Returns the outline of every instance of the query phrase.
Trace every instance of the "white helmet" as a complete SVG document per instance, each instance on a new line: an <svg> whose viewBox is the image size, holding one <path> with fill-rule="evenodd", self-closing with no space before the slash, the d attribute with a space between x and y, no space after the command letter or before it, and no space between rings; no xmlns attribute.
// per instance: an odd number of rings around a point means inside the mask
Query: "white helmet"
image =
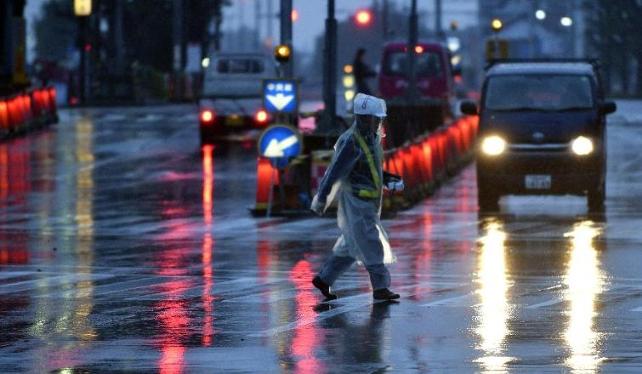
<svg viewBox="0 0 642 374"><path fill-rule="evenodd" d="M378 117L387 117L386 110L386 104L384 100L373 96L364 94L359 92L355 97L353 104L353 113L356 115L370 115Z"/></svg>

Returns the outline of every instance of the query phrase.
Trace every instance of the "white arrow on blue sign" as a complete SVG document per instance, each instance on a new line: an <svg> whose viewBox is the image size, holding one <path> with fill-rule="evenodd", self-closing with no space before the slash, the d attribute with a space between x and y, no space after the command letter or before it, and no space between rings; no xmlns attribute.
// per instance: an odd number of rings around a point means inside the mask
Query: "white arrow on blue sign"
<svg viewBox="0 0 642 374"><path fill-rule="evenodd" d="M273 125L265 130L259 139L258 144L259 154L264 157L270 158L277 167L282 168L286 166L291 158L300 155L302 151L302 147L300 135L296 129L290 126L284 125Z"/></svg>
<svg viewBox="0 0 642 374"><path fill-rule="evenodd" d="M263 100L265 110L271 113L292 113L296 112L298 105L297 95L298 95L296 82L292 80L272 79L264 80L263 87Z"/></svg>

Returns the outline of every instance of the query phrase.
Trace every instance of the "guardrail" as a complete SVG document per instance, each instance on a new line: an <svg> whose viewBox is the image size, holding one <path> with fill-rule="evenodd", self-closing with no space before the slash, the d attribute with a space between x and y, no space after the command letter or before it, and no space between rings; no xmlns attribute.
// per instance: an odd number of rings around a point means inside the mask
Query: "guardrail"
<svg viewBox="0 0 642 374"><path fill-rule="evenodd" d="M53 87L39 88L33 89L7 97L0 98L0 138L3 138L45 126L58 121L56 102L56 93Z"/></svg>
<svg viewBox="0 0 642 374"><path fill-rule="evenodd" d="M385 152L384 170L400 175L404 179L405 189L402 193L384 193L383 207L384 213L406 208L433 193L444 180L453 175L464 165L471 161L478 128L478 116L466 116L444 125L421 137ZM279 203L283 206L275 206L275 213L289 215L297 211L307 210L306 202L296 204L297 196L293 196L292 189L278 191L275 187L287 184L287 180L294 179L286 173L281 173L275 169L267 158L259 157L257 163L257 179L256 202L253 211L255 215L264 215L270 203L271 195L274 203ZM322 176L324 170L312 161L314 156L301 156L307 160L307 183L298 190L308 194L313 194L315 186L314 181ZM325 153L331 154L331 150Z"/></svg>

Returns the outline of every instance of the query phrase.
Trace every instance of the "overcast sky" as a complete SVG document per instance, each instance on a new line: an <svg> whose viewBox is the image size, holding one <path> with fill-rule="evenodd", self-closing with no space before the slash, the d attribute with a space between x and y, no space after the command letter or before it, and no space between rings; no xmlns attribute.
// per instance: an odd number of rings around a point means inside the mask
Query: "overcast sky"
<svg viewBox="0 0 642 374"><path fill-rule="evenodd" d="M293 0L294 8L299 12L299 19L294 25L294 45L296 49L308 52L313 48L315 38L324 31L324 25L327 12L327 0ZM260 6L263 14L267 13L268 3L272 1L274 13L278 12L280 0L232 0L233 5L225 9L224 16L224 29L237 29L241 24L254 28L256 21L255 12L257 1ZM478 0L442 0L443 6L443 27L446 28L452 20L457 20L461 28L475 24L477 20ZM46 0L28 0L25 11L29 29L28 36L28 60L32 61L35 42L33 30L33 23L39 15L39 9ZM373 0L336 0L336 16L338 20L343 20L353 15L356 10L369 7L373 4ZM418 6L420 13L420 22L428 24L432 28L434 24L434 0L418 0ZM401 8L410 6L411 0L387 0L392 4L396 4ZM267 17L263 16L261 20L261 37L266 38ZM273 25L274 36L278 41L279 33L278 20L274 16ZM374 0L381 2L384 0Z"/></svg>
<svg viewBox="0 0 642 374"><path fill-rule="evenodd" d="M310 51L314 45L315 38L324 31L325 19L327 15L327 0L293 0L293 5L299 14L299 19L294 25L294 44L295 48L306 51ZM233 5L225 10L224 17L224 29L237 29L241 23L249 27L255 27L256 20L255 13L257 1L262 9L261 13L267 13L268 3L272 2L274 11L278 12L280 0L232 0ZM443 15L442 20L442 27L447 28L452 20L456 20L462 28L472 25L477 23L478 0L442 0ZM356 10L369 7L373 4L373 0L336 0L336 18L342 21L353 15ZM430 28L434 27L434 0L418 0L418 6L420 14L420 22L428 24ZM390 4L397 4L399 8L410 7L411 0L388 0ZM275 16L273 28L274 36L278 39L279 32L278 21ZM262 37L265 37L266 21L265 16L261 21ZM384 0L378 0L379 4Z"/></svg>

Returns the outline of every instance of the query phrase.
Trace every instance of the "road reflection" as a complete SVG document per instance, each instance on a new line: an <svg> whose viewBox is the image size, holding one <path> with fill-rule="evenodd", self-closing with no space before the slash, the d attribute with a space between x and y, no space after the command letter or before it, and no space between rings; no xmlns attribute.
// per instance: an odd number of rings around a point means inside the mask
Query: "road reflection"
<svg viewBox="0 0 642 374"><path fill-rule="evenodd" d="M379 302L371 305L371 310L365 321L361 312L345 313L334 315L319 322L320 326L325 330L325 343L327 358L323 361L328 363L328 372L339 372L352 365L357 368L369 367L369 372L388 372L390 368L389 364L390 354L393 349L391 336L393 331L389 321L391 313L390 308L396 302ZM331 312L332 305L325 305Z"/></svg>
<svg viewBox="0 0 642 374"><path fill-rule="evenodd" d="M58 248L54 256L44 256L46 263L63 259L73 270L69 274L38 276L33 294L34 320L29 329L30 335L49 342L53 347L42 348L47 352L52 348L57 354L43 354L40 358L48 361L46 367L69 368L83 363L83 349L88 348L91 341L97 339L98 334L90 318L94 308L94 276L92 272L94 257L94 198L95 192L94 171L94 125L91 119L86 117L78 117L74 123L74 131L69 135L56 137L54 152L62 156L56 158L55 169L65 170L64 177L56 181L54 192L46 203L41 203L37 206L40 231L33 237L34 243L33 247L38 248L51 234L51 221L55 221L54 217L62 217L63 234L55 238L53 247ZM47 141L38 143L41 147L38 152L47 156L52 150L44 148L53 144ZM26 177L34 180L33 174Z"/></svg>
<svg viewBox="0 0 642 374"><path fill-rule="evenodd" d="M565 362L573 372L598 372L600 361L598 350L601 334L595 330L596 300L604 288L603 274L600 263L599 254L595 247L594 240L600 235L600 231L592 221L583 221L575 224L572 230L565 235L570 241L570 257L564 277L564 283L566 287L565 298L569 303L569 308L567 312L569 319L564 338L570 350L570 356Z"/></svg>
<svg viewBox="0 0 642 374"><path fill-rule="evenodd" d="M15 215L8 211L14 205L18 205L18 209L25 211L24 202L32 187L30 179L31 171L31 155L30 151L31 143L28 139L17 139L14 143L0 143L0 223L11 223L11 217ZM0 227L0 266L6 264L27 264L30 257L27 247L28 238L23 234Z"/></svg>
<svg viewBox="0 0 642 374"><path fill-rule="evenodd" d="M202 346L211 346L214 332L213 324L214 316L212 290L214 285L213 278L213 273L212 254L214 246L214 239L212 235L212 227L213 221L212 217L214 180L213 153L214 147L211 145L205 145L202 150L203 152L203 188L202 195L203 219L205 224L202 247L203 289L202 296L203 310L204 314L203 319Z"/></svg>
<svg viewBox="0 0 642 374"><path fill-rule="evenodd" d="M481 339L478 349L482 350L484 355L477 360L487 372L507 372L507 363L512 359L503 355L506 351L505 340L509 333L508 321L510 314L510 307L507 297L508 291L511 286L507 278L506 241L507 236L502 222L496 219L490 218L483 223L482 230L482 236L479 241L480 245L476 277L475 282L479 285L478 292L480 303L477 307L476 314L477 327L475 331Z"/></svg>
<svg viewBox="0 0 642 374"><path fill-rule="evenodd" d="M319 332L316 322L312 322L316 317L317 313L315 312L314 307L317 303L317 297L313 292L309 285L314 273L309 262L305 260L301 260L290 270L290 279L294 284L296 288L296 294L295 298L296 308L296 319L300 321L306 321L311 323L302 324L295 329L291 344L291 352L296 363L294 372L302 374L311 373L322 373L326 371L321 362L317 359L315 350L323 343L322 336Z"/></svg>

